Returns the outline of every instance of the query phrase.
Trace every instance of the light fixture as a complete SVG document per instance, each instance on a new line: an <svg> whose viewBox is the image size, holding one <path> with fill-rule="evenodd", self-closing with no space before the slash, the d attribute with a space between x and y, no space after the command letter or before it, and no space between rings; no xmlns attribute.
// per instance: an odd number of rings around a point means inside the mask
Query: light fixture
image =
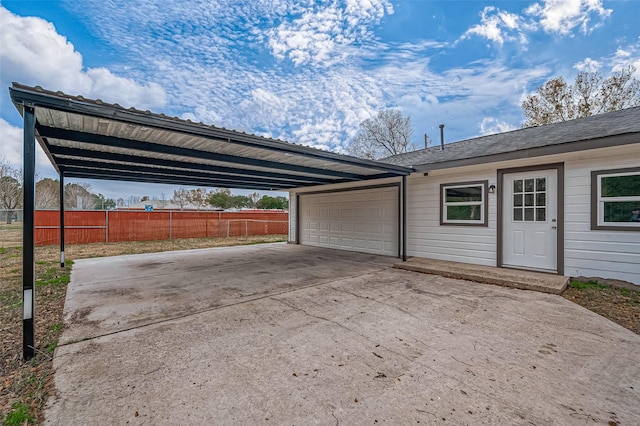
<svg viewBox="0 0 640 426"><path fill-rule="evenodd" d="M491 184L488 189L489 193L495 193L496 189L496 185L492 184Z"/></svg>

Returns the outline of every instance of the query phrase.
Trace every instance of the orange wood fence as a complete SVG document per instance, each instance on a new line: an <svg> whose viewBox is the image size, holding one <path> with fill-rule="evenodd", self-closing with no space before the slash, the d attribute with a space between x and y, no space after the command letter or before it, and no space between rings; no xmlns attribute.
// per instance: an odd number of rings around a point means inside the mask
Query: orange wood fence
<svg viewBox="0 0 640 426"><path fill-rule="evenodd" d="M141 241L195 238L231 237L284 234L288 234L288 213L279 211L203 212L199 211L97 211L65 211L65 244L79 244L105 242ZM59 210L36 210L35 215L35 245L50 245L59 244Z"/></svg>

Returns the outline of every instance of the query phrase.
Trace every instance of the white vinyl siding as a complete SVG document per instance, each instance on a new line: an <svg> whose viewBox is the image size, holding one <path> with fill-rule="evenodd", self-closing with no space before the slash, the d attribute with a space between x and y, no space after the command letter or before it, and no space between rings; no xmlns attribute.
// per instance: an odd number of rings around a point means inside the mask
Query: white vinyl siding
<svg viewBox="0 0 640 426"><path fill-rule="evenodd" d="M615 149L591 151L589 156L575 154L575 160L565 161L565 275L610 278L618 279L640 284L640 231L591 230L591 171L636 167L640 161L640 155L637 147L628 147L626 154L612 155L625 149ZM587 159L577 159L580 157L590 157Z"/></svg>
<svg viewBox="0 0 640 426"><path fill-rule="evenodd" d="M448 226L440 224L440 210L441 184L449 184L453 182L466 182L487 180L495 185L496 170L487 169L468 173L444 174L430 174L426 176L419 174L412 175L408 180L407 223L407 254L411 256L461 262L491 266L496 266L496 211L497 199L495 194L483 193L488 199L488 208L484 213L488 220L488 226L484 227Z"/></svg>

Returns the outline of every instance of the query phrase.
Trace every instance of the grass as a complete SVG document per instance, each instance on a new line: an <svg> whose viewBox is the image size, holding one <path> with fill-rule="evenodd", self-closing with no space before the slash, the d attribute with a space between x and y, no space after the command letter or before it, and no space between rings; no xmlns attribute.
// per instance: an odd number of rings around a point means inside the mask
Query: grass
<svg viewBox="0 0 640 426"><path fill-rule="evenodd" d="M36 247L35 252L36 287L35 292L35 317L36 357L28 362L22 361L22 249L18 243L0 247L0 327L2 334L0 341L0 425L40 424L44 420L43 411L47 398L55 393L52 365L53 355L64 327L62 316L67 287L74 259L190 249L287 241L285 236L279 235L253 237L175 240L75 245L67 246L65 268L59 266L58 246ZM0 232L0 244L7 241ZM10 229L16 228L11 224Z"/></svg>
<svg viewBox="0 0 640 426"><path fill-rule="evenodd" d="M64 269L59 268L59 266L51 267L46 270L35 282L36 287L50 286L54 286L67 285L70 281L70 269L73 265L73 260L66 260ZM41 262L36 264L44 265L48 265L48 262Z"/></svg>
<svg viewBox="0 0 640 426"><path fill-rule="evenodd" d="M579 281L575 280L571 280L569 284L570 287L578 290L593 289L599 290L610 289L611 287L610 285L602 284L595 280L591 280L587 282ZM626 290L628 289L623 289Z"/></svg>
<svg viewBox="0 0 640 426"><path fill-rule="evenodd" d="M3 424L7 426L20 426L26 423L31 424L35 423L35 418L31 415L29 411L29 407L25 404L21 403L14 403L10 412L6 416L4 420Z"/></svg>
<svg viewBox="0 0 640 426"><path fill-rule="evenodd" d="M601 282L594 279L588 280L571 280L567 289L562 296L633 331L640 334L640 288L636 288L631 285L625 287L625 283L618 283L605 280Z"/></svg>

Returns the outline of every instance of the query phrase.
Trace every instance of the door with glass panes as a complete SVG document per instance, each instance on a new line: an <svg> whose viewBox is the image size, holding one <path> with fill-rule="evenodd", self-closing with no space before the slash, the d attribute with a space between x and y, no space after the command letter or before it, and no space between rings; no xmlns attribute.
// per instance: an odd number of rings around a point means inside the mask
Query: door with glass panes
<svg viewBox="0 0 640 426"><path fill-rule="evenodd" d="M502 222L503 230L503 242L502 265L522 268L556 272L557 266L557 169L551 169L505 174L503 182L503 218Z"/></svg>

